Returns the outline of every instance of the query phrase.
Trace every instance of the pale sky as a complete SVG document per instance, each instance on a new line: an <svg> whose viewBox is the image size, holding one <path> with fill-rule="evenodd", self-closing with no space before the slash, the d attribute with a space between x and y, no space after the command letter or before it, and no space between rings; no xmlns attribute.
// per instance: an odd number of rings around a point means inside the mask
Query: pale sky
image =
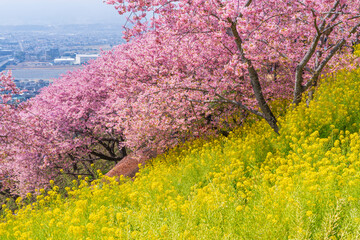
<svg viewBox="0 0 360 240"><path fill-rule="evenodd" d="M119 15L113 6L103 3L103 0L0 0L0 25L21 25L25 24L38 25L84 24L104 23L108 24L110 23L121 24L125 23L125 17Z"/></svg>

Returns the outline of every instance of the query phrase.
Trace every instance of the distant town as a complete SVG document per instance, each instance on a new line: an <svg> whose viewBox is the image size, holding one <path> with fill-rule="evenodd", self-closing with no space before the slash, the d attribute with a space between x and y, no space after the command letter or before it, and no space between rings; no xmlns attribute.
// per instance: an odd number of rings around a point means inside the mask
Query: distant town
<svg viewBox="0 0 360 240"><path fill-rule="evenodd" d="M40 89L48 85L62 74L79 68L90 60L95 59L100 55L101 51L109 50L114 46L118 45L124 42L121 35L122 30L120 25L108 25L96 24L94 25L74 25L52 26L0 26L0 71L6 71L11 70L16 83L19 88L26 91L21 95L15 97L21 101L27 100L39 93Z"/></svg>

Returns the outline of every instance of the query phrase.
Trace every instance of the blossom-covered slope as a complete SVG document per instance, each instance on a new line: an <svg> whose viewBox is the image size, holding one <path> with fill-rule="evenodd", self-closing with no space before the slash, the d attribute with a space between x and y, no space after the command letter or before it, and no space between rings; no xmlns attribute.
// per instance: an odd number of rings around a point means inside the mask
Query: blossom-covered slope
<svg viewBox="0 0 360 240"><path fill-rule="evenodd" d="M53 190L46 192L42 189L37 202L31 205L19 206L19 210L14 214L6 209L0 220L0 239L341 239L358 239L360 230L360 187L360 160L359 156L360 142L360 115L359 111L360 69L352 72L343 71L325 80L318 90L318 94L308 107L301 105L293 110L289 109L285 117L279 119L281 130L279 135L273 132L270 127L262 122L256 122L236 130L228 138L222 137L210 140L198 140L184 145L154 159L152 163L142 168L133 182L122 178L120 183L113 179L92 183L90 188L85 178L73 182L73 188L66 188L68 198L62 198L58 187L53 185Z"/></svg>

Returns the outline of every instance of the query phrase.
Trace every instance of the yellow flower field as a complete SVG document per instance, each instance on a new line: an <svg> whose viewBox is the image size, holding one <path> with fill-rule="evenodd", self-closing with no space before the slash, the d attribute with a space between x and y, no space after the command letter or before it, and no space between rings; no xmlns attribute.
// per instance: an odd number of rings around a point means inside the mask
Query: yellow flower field
<svg viewBox="0 0 360 240"><path fill-rule="evenodd" d="M0 220L0 239L80 239L89 240L95 239L250 239L360 239L360 93L360 69L352 72L344 71L326 79L317 91L317 96L308 107L301 105L293 110L289 108L287 114L279 119L280 135L275 134L264 121L259 121L240 128L230 134L229 138L221 137L210 140L199 140L182 146L154 159L152 163L141 169L134 181L122 178L119 182L114 179L98 180L89 185L85 178L73 182L73 186L66 188L67 198L62 197L61 189L53 184L53 189L46 191L40 188L36 203L25 205L26 199L17 201L20 209L14 213L6 209Z"/></svg>

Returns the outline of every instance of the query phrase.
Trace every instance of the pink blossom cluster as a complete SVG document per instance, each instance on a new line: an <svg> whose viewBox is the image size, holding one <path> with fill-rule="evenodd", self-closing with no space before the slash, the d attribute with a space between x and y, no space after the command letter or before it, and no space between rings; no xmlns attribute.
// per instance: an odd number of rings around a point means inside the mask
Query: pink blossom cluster
<svg viewBox="0 0 360 240"><path fill-rule="evenodd" d="M227 65L241 76L247 77L252 86L256 101L260 111L252 111L266 120L275 132L279 131L276 118L266 102L267 93L263 92L266 76L261 72L265 65L271 68L276 81L282 78L286 78L293 83L293 103L298 105L304 92L316 86L321 74L343 67L344 56L353 50L353 44L359 41L359 10L360 0L291 0L287 1L263 0L191 0L108 0L107 4L113 4L120 14L130 13L129 22L133 25L125 30L125 39L130 40L148 32L155 32L159 34L159 41L164 43L169 35L181 36L188 35L198 35L200 40L203 36L211 36L212 43L222 45L222 49L228 50L233 56L234 61ZM287 91L286 86L280 84L271 84L272 88L267 91L271 93L278 91ZM308 96L314 95L312 89Z"/></svg>
<svg viewBox="0 0 360 240"><path fill-rule="evenodd" d="M236 99L238 94L251 95L250 86L241 78L236 79L235 74L228 70L227 66L231 59L231 55L220 49L208 39L199 47L193 44L198 36L185 36L179 45L177 37L167 39L167 43L174 47L166 48L160 44L157 34L150 33L129 43L118 46L81 70L70 73L57 80L51 85L43 89L40 94L26 102L17 106L7 117L19 120L11 123L4 118L0 119L1 126L11 126L11 141L0 141L0 149L4 150L6 155L0 163L2 169L10 174L16 191L25 192L45 184L58 175L60 170L72 169L75 163L111 158L110 150L100 149L109 138L115 145L113 159L120 161L123 156L119 153L124 147L128 151L137 151L145 147L154 149L158 152L162 152L182 141L213 131L220 123L220 119L239 111L236 105L230 105L220 99L217 94ZM249 104L253 102L244 98L243 102ZM228 124L234 125L240 123L234 121ZM6 103L7 108L13 106ZM215 56L211 52L218 52ZM274 94L279 97L283 94Z"/></svg>

